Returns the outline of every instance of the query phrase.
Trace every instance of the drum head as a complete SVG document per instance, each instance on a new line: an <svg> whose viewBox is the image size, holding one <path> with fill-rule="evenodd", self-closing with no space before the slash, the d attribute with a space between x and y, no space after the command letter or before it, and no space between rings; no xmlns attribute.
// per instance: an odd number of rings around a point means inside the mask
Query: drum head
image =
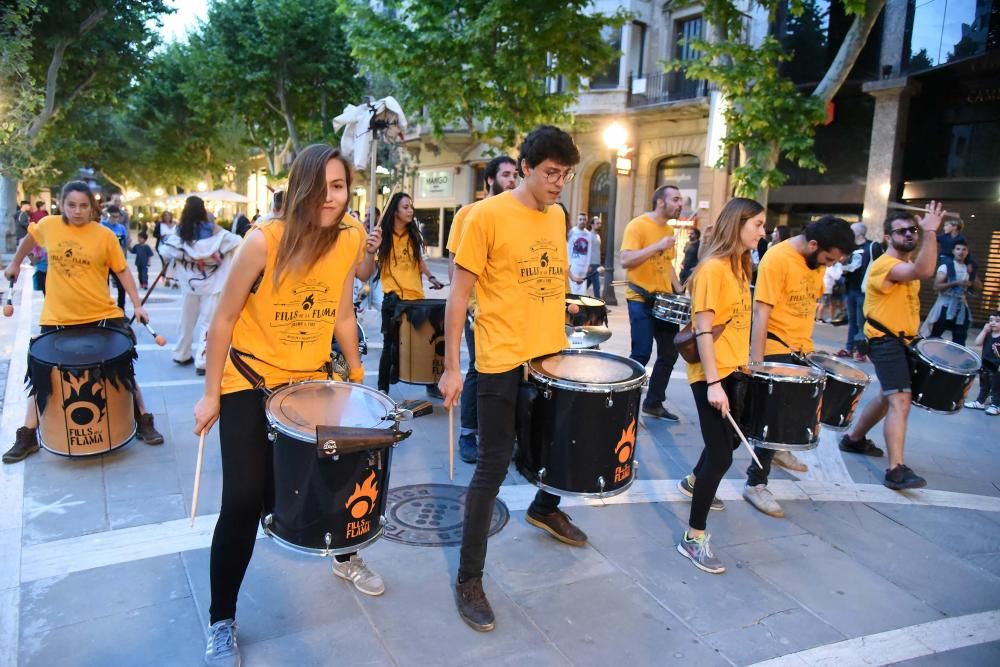
<svg viewBox="0 0 1000 667"><path fill-rule="evenodd" d="M819 368L790 364L763 362L761 363L752 363L745 367L744 372L753 377L764 378L777 382L806 383L814 383L824 378L825 372Z"/></svg>
<svg viewBox="0 0 1000 667"><path fill-rule="evenodd" d="M606 305L604 301L600 299L592 297L582 295L576 298L579 300L577 301L580 305L592 307L601 307Z"/></svg>
<svg viewBox="0 0 1000 667"><path fill-rule="evenodd" d="M564 350L555 354L531 360L528 364L529 372L532 376L544 383L567 388L584 390L588 388L604 390L622 390L641 385L645 379L645 368L632 359L597 350Z"/></svg>
<svg viewBox="0 0 1000 667"><path fill-rule="evenodd" d="M128 354L132 348L132 343L128 335L118 330L102 327L74 327L49 332L41 335L30 344L29 353L32 358L47 365L63 367L92 367Z"/></svg>
<svg viewBox="0 0 1000 667"><path fill-rule="evenodd" d="M317 425L374 428L387 428L392 422L388 415L395 407L393 401L380 392L367 386L329 381L308 381L287 386L275 391L266 402L267 417L272 426L280 432L293 438L311 442L315 440Z"/></svg>
<svg viewBox="0 0 1000 667"><path fill-rule="evenodd" d="M830 354L822 352L815 352L807 355L807 360L813 365L823 370L831 377L849 384L860 385L867 385L870 380L869 376L859 368Z"/></svg>
<svg viewBox="0 0 1000 667"><path fill-rule="evenodd" d="M965 375L977 373L981 367L980 357L972 351L965 347L944 339L922 339L916 345L917 353L936 367L949 372Z"/></svg>

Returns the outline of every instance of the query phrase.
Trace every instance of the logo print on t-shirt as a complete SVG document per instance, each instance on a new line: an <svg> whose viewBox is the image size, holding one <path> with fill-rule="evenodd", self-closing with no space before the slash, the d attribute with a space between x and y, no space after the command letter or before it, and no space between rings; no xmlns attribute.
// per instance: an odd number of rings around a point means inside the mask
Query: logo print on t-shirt
<svg viewBox="0 0 1000 667"><path fill-rule="evenodd" d="M517 260L518 272L518 284L524 288L529 296L543 301L547 298L565 299L565 270L563 264L552 259L559 257L557 249L554 244L546 239L534 242L528 249L527 255Z"/></svg>
<svg viewBox="0 0 1000 667"><path fill-rule="evenodd" d="M56 246L50 254L50 270L55 270L68 278L72 278L78 270L89 268L94 262L93 258L83 251L83 247L75 241L63 241Z"/></svg>
<svg viewBox="0 0 1000 667"><path fill-rule="evenodd" d="M301 348L318 340L326 327L332 327L336 319L337 305L328 284L315 281L302 283L292 291L292 300L274 305L271 326L280 342L297 345Z"/></svg>

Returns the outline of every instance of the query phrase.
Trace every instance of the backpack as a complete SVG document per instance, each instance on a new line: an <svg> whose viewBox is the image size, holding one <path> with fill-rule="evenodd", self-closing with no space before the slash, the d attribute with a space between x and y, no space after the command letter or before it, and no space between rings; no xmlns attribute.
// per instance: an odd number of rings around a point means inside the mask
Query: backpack
<svg viewBox="0 0 1000 667"><path fill-rule="evenodd" d="M881 256L884 252L880 244L873 241L867 241L867 248L869 256L868 261L861 284L861 290L864 295L867 291L867 284L871 266L875 259ZM875 253L875 247L878 246L878 254Z"/></svg>

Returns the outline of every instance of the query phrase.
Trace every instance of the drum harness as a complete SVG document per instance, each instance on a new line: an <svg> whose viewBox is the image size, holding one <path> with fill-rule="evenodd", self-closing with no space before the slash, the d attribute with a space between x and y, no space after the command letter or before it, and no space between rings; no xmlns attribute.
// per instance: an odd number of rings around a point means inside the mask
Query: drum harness
<svg viewBox="0 0 1000 667"><path fill-rule="evenodd" d="M871 317L866 317L865 321L878 331L900 342L903 346L908 356L911 360L916 354L916 345L923 339L919 335L915 336L907 336L901 331L897 333L893 332L886 326Z"/></svg>

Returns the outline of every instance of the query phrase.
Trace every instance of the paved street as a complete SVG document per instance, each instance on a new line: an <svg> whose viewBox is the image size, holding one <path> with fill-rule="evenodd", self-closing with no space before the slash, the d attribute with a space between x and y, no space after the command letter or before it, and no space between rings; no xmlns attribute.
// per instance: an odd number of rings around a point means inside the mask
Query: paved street
<svg viewBox="0 0 1000 667"><path fill-rule="evenodd" d="M452 597L459 547L413 547L382 538L362 555L386 579L386 594L368 598L331 574L329 561L293 553L261 537L240 596L238 618L245 665L666 665L997 665L1000 657L1000 420L975 410L944 417L913 409L906 462L929 481L925 490L896 493L881 486L885 461L838 453L833 432L823 433L820 450L800 455L816 469L799 477L776 468L770 485L786 510L786 519L769 519L740 498L748 456L741 448L719 494L728 506L708 518L714 549L729 569L721 577L700 572L674 550L690 509L675 482L690 470L702 449L697 417L680 361L669 386L668 405L682 417L678 425L642 418L638 438L639 481L626 493L603 502L568 497L563 506L591 539L584 549L564 546L526 523L523 516L534 491L512 468L501 493L511 518L490 543L485 587L498 617L494 633L478 634L460 621ZM43 452L0 470L0 666L196 665L202 662L209 603L208 550L221 492L217 429L207 438L197 522L188 524L197 449L191 410L202 388L192 366L180 367L140 329L138 378L166 444L154 448L139 442L99 459L65 459ZM29 336L36 332L41 296L21 291L30 281L25 270L14 295L15 316L0 322L0 388L6 380L0 436L5 450L22 418L26 399L21 389ZM414 433L394 454L391 486L448 482L448 416L438 405L434 414L413 423ZM181 312L178 292L157 288L148 307L157 330L173 342ZM370 341L366 382L373 387L381 348L378 312L367 310L362 320ZM624 306L612 309L613 338L603 349L627 355L629 336ZM819 348L838 350L846 329L818 326ZM454 485L467 485L473 469L456 457ZM422 387L394 385L393 399L423 397ZM445 262L434 260L431 266L443 280ZM871 435L883 445L881 429Z"/></svg>

